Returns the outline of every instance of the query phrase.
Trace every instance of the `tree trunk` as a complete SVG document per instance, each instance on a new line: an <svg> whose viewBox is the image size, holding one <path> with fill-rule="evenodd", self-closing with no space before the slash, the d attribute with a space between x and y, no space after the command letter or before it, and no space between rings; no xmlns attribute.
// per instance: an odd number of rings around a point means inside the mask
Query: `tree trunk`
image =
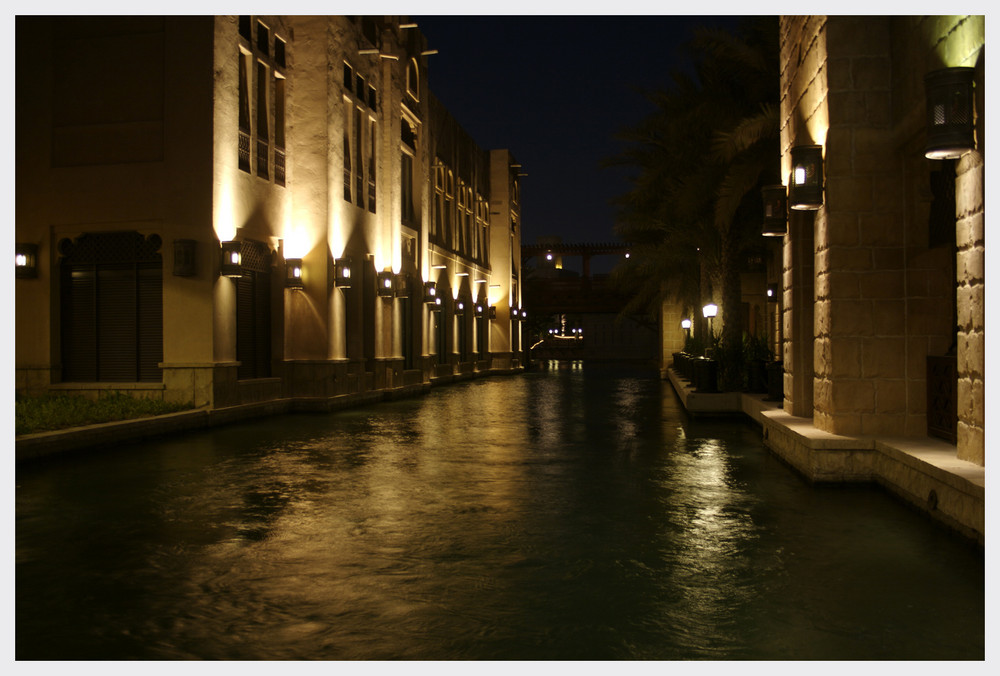
<svg viewBox="0 0 1000 676"><path fill-rule="evenodd" d="M742 352L743 334L741 304L742 297L740 271L742 262L738 238L730 236L724 240L722 255L722 327L719 359L720 365L720 378L724 391L734 391L742 388Z"/></svg>

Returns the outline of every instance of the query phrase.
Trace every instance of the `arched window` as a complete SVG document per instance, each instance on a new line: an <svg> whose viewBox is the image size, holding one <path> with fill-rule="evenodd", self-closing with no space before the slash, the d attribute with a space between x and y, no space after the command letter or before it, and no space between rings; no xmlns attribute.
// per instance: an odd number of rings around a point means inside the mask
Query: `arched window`
<svg viewBox="0 0 1000 676"><path fill-rule="evenodd" d="M409 96L413 98L414 101L420 101L419 84L419 72L418 65L415 59L411 59L408 65L406 73L406 89Z"/></svg>

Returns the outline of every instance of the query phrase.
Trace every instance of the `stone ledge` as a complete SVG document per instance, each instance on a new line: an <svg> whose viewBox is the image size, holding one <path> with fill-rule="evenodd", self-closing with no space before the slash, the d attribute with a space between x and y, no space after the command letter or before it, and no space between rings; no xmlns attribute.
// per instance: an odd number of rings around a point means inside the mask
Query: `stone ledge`
<svg viewBox="0 0 1000 676"><path fill-rule="evenodd" d="M817 429L810 419L790 415L761 395L741 394L740 411L761 425L764 444L809 481L820 483L877 483L900 499L954 531L982 545L985 541L985 467L957 458L957 447L929 437L898 438L852 437L833 434ZM683 393L686 385L671 368L666 371L683 402L691 401Z"/></svg>

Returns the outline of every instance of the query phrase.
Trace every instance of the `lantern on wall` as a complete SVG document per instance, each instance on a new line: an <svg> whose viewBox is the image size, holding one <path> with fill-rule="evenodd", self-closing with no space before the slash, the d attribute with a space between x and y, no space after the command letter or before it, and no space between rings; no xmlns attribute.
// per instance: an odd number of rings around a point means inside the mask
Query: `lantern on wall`
<svg viewBox="0 0 1000 676"><path fill-rule="evenodd" d="M37 278L37 244L31 243L15 243L15 278L20 279L26 279Z"/></svg>
<svg viewBox="0 0 1000 676"><path fill-rule="evenodd" d="M424 290L423 299L425 303L430 303L439 304L440 300L437 295L436 283L432 281L424 282Z"/></svg>
<svg viewBox="0 0 1000 676"><path fill-rule="evenodd" d="M303 281L302 277L303 263L301 258L287 258L285 261L285 285L289 288L303 288Z"/></svg>
<svg viewBox="0 0 1000 676"><path fill-rule="evenodd" d="M925 86L927 105L927 142L925 148L925 156L930 159L956 159L975 147L974 81L975 69L970 67L955 67L932 71L925 76Z"/></svg>
<svg viewBox="0 0 1000 676"><path fill-rule="evenodd" d="M779 184L767 186L762 189L763 211L763 217L762 236L783 236L787 231L787 193L784 185Z"/></svg>
<svg viewBox="0 0 1000 676"><path fill-rule="evenodd" d="M392 271L383 271L378 273L377 278L377 296L385 298L392 298L394 295L394 277Z"/></svg>
<svg viewBox="0 0 1000 676"><path fill-rule="evenodd" d="M767 302L778 302L778 283L771 283L773 284L768 284L766 292L767 296Z"/></svg>
<svg viewBox="0 0 1000 676"><path fill-rule="evenodd" d="M241 262L241 242L237 241L226 241L221 243L220 273L224 276L235 278L242 277Z"/></svg>
<svg viewBox="0 0 1000 676"><path fill-rule="evenodd" d="M351 288L352 280L351 273L352 261L350 257L335 258L334 265L334 282L335 286L344 289Z"/></svg>
<svg viewBox="0 0 1000 676"><path fill-rule="evenodd" d="M788 202L791 209L798 210L817 210L823 206L823 147L819 145L794 146L791 151L792 163L792 178L789 190Z"/></svg>

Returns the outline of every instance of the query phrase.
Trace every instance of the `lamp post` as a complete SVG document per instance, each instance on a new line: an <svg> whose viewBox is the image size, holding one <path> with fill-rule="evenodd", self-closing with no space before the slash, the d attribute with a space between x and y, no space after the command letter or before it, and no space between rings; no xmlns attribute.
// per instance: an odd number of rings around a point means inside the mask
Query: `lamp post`
<svg viewBox="0 0 1000 676"><path fill-rule="evenodd" d="M716 304L709 303L703 307L703 316L709 320L710 340L713 338L713 318L717 316L718 308Z"/></svg>

